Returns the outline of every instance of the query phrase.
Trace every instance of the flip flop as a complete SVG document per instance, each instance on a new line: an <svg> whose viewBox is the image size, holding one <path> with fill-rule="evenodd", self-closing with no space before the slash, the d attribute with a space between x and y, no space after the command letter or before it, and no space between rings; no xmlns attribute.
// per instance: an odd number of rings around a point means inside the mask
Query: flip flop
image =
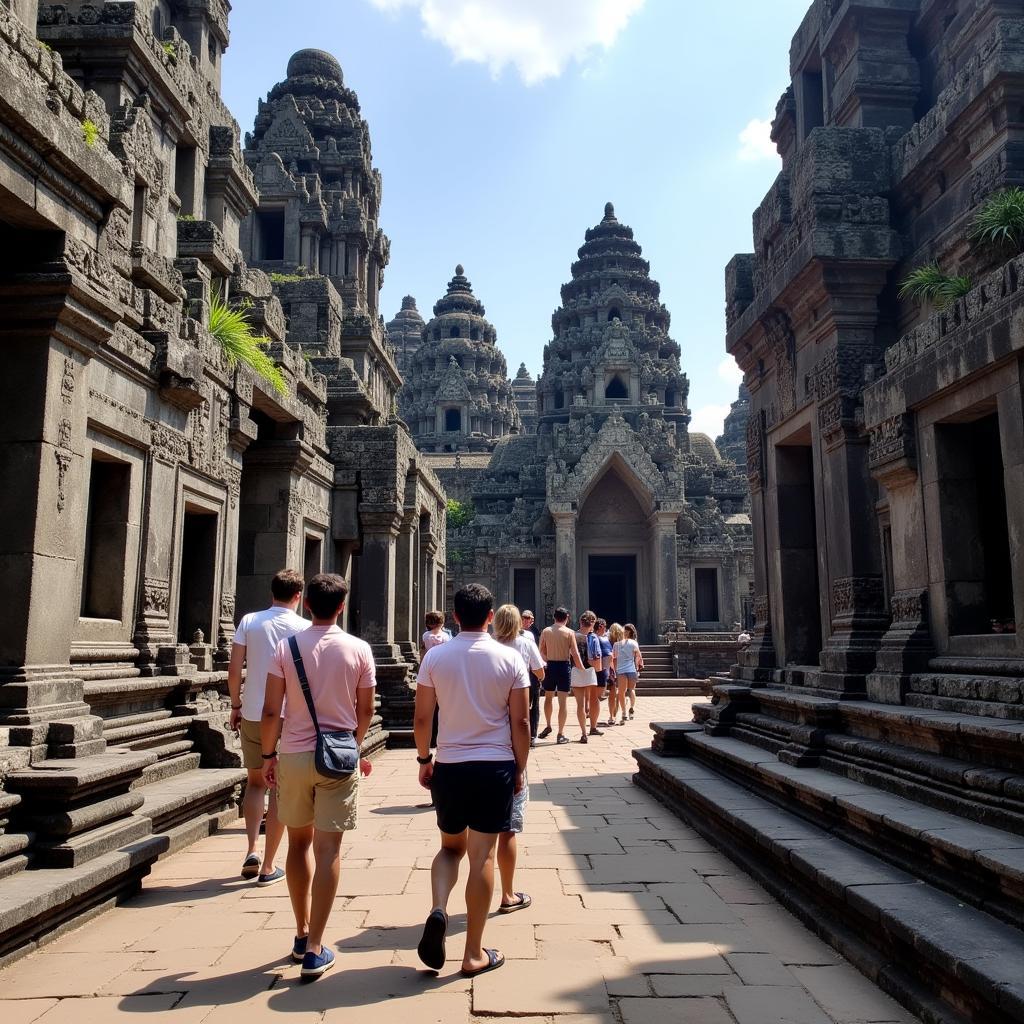
<svg viewBox="0 0 1024 1024"><path fill-rule="evenodd" d="M240 874L243 879L251 880L258 877L260 873L261 860L257 855L252 854L247 856L243 863Z"/></svg>
<svg viewBox="0 0 1024 1024"><path fill-rule="evenodd" d="M511 913L519 910L528 908L532 903L531 897L527 894L520 892L514 893L518 898L518 902L507 904L500 904L498 909L500 913Z"/></svg>
<svg viewBox="0 0 1024 1024"><path fill-rule="evenodd" d="M463 969L461 975L467 978L472 978L502 967L505 963L505 957L500 951L493 949L484 949L489 961L486 966L470 971Z"/></svg>
<svg viewBox="0 0 1024 1024"><path fill-rule="evenodd" d="M448 925L448 918L444 911L435 908L430 914L425 923L422 936L417 951L422 962L432 970L438 971L443 968L446 960L445 938Z"/></svg>

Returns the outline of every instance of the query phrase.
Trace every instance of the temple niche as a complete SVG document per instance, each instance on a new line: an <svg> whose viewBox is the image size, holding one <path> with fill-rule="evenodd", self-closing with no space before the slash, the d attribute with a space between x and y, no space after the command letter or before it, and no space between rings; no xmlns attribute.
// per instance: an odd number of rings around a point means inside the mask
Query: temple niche
<svg viewBox="0 0 1024 1024"><path fill-rule="evenodd" d="M754 537L754 638L691 722L657 726L653 751L638 752L639 783L669 803L920 1019L990 1024L1023 1020L1021 856L1024 815L1024 470L1024 330L1024 258L1018 224L1024 166L1020 143L1022 6L991 1L845 4L816 0L806 13L789 50L792 83L779 100L772 130L782 168L753 217L752 251L736 255L725 269L727 349L743 370L745 383L719 445L740 464L742 415ZM921 276L947 291L907 290ZM979 220L997 228L995 241L979 233Z"/></svg>
<svg viewBox="0 0 1024 1024"><path fill-rule="evenodd" d="M425 454L450 493L469 500L472 517L449 530L449 590L468 580L484 582L503 600L538 609L546 617L559 603L578 613L588 606L610 620L635 621L645 642L684 629L719 633L748 618L751 540L746 480L705 435L689 435L688 381L680 366L680 347L669 335L669 315L631 229L619 222L610 203L601 222L589 230L552 319L553 339L544 347L543 370L535 389L536 428L499 439L491 456ZM528 388L521 385L514 393L522 401ZM516 380L530 381L524 366Z"/></svg>
<svg viewBox="0 0 1024 1024"><path fill-rule="evenodd" d="M333 468L330 487L331 521L327 535L305 533L305 563L309 572L329 563L351 581L345 624L373 645L384 717L395 740L410 731L412 695L406 685L424 615L443 595L445 495L436 477L421 463L411 436L398 415L397 395L401 384L395 349L379 313L379 295L391 244L378 225L382 176L373 166L368 124L360 116L357 95L345 85L339 62L321 50L301 50L288 61L286 79L272 88L258 109L253 132L246 136L245 160L261 190L257 207L242 226L241 239L252 264L267 271L288 322L291 340L300 346L305 362L324 379L326 407L323 441Z"/></svg>
<svg viewBox="0 0 1024 1024"><path fill-rule="evenodd" d="M402 394L401 410L421 452L486 452L492 450L499 439L520 431L519 413L508 377L505 358L497 346L496 329L484 318L485 308L475 295L461 265L457 266L444 296L433 307L434 317L423 327L422 342L410 358Z"/></svg>
<svg viewBox="0 0 1024 1024"><path fill-rule="evenodd" d="M418 310L415 297L408 295L402 298L401 309L387 325L387 334L394 351L397 367L404 380L410 369L412 357L423 341L424 320ZM402 402L402 392L398 395L400 409Z"/></svg>

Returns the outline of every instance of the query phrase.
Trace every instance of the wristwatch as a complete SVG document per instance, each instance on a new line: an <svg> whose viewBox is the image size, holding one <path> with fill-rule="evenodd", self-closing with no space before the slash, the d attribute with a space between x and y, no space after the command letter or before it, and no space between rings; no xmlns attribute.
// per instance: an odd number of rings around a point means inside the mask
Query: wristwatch
<svg viewBox="0 0 1024 1024"><path fill-rule="evenodd" d="M433 759L433 755L428 753L428 755L424 758L417 756L416 760L419 765L426 765L431 763Z"/></svg>
<svg viewBox="0 0 1024 1024"><path fill-rule="evenodd" d="M262 758L264 761L276 758L278 756L276 751L269 754L263 753Z"/></svg>

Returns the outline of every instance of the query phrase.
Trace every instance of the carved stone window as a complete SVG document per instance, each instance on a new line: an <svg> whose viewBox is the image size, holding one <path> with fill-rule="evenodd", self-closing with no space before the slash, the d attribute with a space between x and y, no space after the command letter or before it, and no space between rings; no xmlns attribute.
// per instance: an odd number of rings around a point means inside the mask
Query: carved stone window
<svg viewBox="0 0 1024 1024"><path fill-rule="evenodd" d="M449 329L449 338L460 338L460 327L454 326Z"/></svg>
<svg viewBox="0 0 1024 1024"><path fill-rule="evenodd" d="M623 380L620 374L615 374L607 384L605 390L605 395L606 399L615 400L627 400L629 396L628 386Z"/></svg>
<svg viewBox="0 0 1024 1024"><path fill-rule="evenodd" d="M445 432L460 432L462 428L462 417L461 410L456 408L450 408L445 410Z"/></svg>
<svg viewBox="0 0 1024 1024"><path fill-rule="evenodd" d="M622 320L621 311L616 307L612 307L609 311L607 317L608 323L616 319Z"/></svg>

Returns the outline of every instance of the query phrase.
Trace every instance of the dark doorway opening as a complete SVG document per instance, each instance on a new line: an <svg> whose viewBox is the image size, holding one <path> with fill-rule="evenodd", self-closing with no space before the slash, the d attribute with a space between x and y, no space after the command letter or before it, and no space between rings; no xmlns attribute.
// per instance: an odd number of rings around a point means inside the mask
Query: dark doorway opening
<svg viewBox="0 0 1024 1024"><path fill-rule="evenodd" d="M520 610L527 609L533 610L536 603L536 569L523 567L525 568L513 568L513 602Z"/></svg>
<svg viewBox="0 0 1024 1024"><path fill-rule="evenodd" d="M218 518L215 512L187 505L185 510L181 546L181 571L178 610L178 643L191 643L196 630L202 630L204 642L210 643L214 633L214 603Z"/></svg>
<svg viewBox="0 0 1024 1024"><path fill-rule="evenodd" d="M120 620L122 616L128 521L131 467L125 463L104 460L94 451L91 462L81 612L84 617Z"/></svg>
<svg viewBox="0 0 1024 1024"><path fill-rule="evenodd" d="M784 652L786 663L817 665L822 643L820 595L817 562L816 518L813 473L813 451L810 445L788 445L775 447L780 554L779 561L782 587Z"/></svg>
<svg viewBox="0 0 1024 1024"><path fill-rule="evenodd" d="M284 259L285 214L283 210L266 210L257 212L256 216L258 228L259 248L259 259L266 261L280 261Z"/></svg>
<svg viewBox="0 0 1024 1024"><path fill-rule="evenodd" d="M458 409L447 409L445 412L445 432L457 432L461 430L461 411Z"/></svg>
<svg viewBox="0 0 1024 1024"><path fill-rule="evenodd" d="M600 617L605 618L608 622L635 623L637 618L637 572L635 555L590 555L588 559L588 583L589 607Z"/></svg>
<svg viewBox="0 0 1024 1024"><path fill-rule="evenodd" d="M717 568L695 568L694 573L695 595L695 609L696 623L717 623L720 617L719 612L718 589L718 575Z"/></svg>
<svg viewBox="0 0 1024 1024"><path fill-rule="evenodd" d="M303 563L303 576L307 585L312 578L323 571L322 564L322 554L323 544L320 538L307 535L304 540ZM311 618L311 614L306 610L304 604L300 603L299 613L304 617Z"/></svg>
<svg viewBox="0 0 1024 1024"><path fill-rule="evenodd" d="M615 375L608 383L605 390L605 397L608 399L620 400L627 399L629 395L627 386L619 375Z"/></svg>
<svg viewBox="0 0 1024 1024"><path fill-rule="evenodd" d="M968 423L940 424L936 428L944 570L950 635L1016 631L1009 533L998 415L994 412Z"/></svg>

